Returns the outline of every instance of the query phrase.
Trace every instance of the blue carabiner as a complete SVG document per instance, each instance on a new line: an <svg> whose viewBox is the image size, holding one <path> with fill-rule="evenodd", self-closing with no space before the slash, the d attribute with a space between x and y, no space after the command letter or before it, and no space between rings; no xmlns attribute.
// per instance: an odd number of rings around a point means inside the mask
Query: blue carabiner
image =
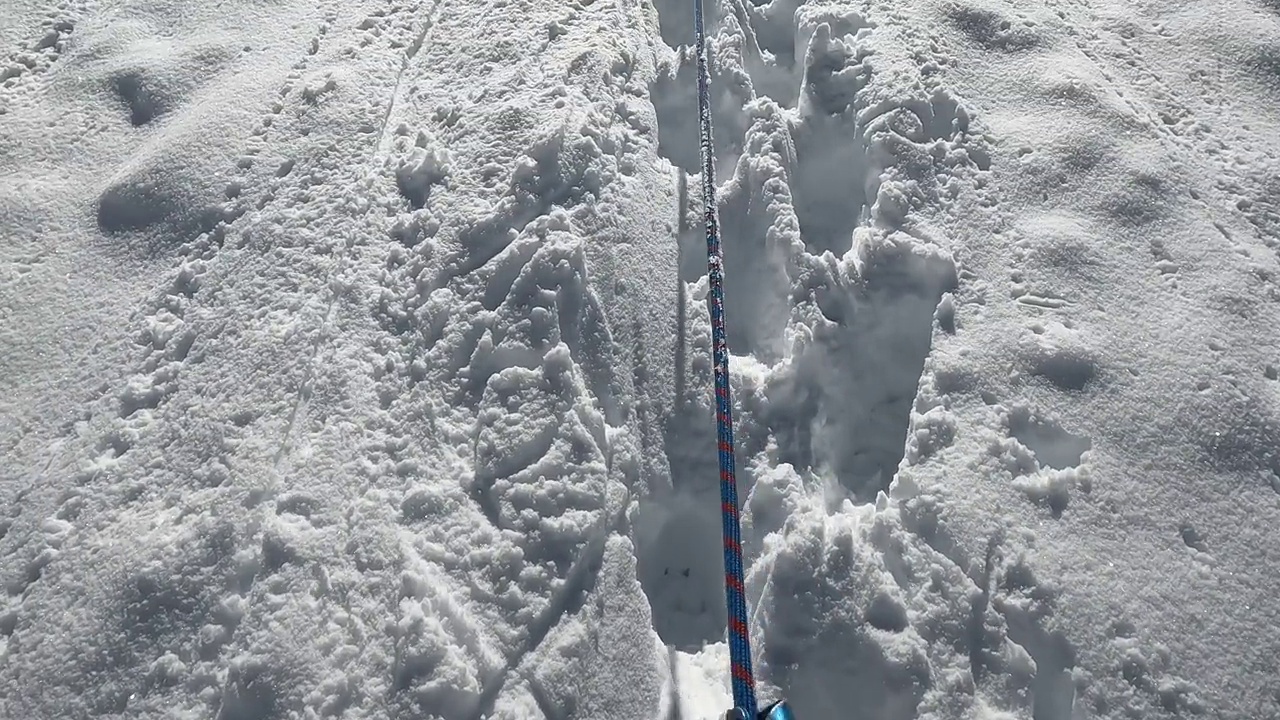
<svg viewBox="0 0 1280 720"><path fill-rule="evenodd" d="M795 716L790 707L784 699L766 708L760 715L763 720L795 720Z"/></svg>
<svg viewBox="0 0 1280 720"><path fill-rule="evenodd" d="M758 714L756 720L795 720L795 716L790 707L785 700L781 700L763 709ZM745 712L740 708L734 708L726 713L725 720L747 720Z"/></svg>

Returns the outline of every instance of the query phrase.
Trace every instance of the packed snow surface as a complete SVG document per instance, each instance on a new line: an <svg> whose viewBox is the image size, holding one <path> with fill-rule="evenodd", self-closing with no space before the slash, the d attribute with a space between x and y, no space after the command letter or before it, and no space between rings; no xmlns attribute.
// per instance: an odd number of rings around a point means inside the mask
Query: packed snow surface
<svg viewBox="0 0 1280 720"><path fill-rule="evenodd" d="M0 0L0 718L710 720L729 707L728 680L690 0ZM751 631L762 700L788 696L801 720L1178 718L1280 719L1280 4L1272 0L706 0Z"/></svg>

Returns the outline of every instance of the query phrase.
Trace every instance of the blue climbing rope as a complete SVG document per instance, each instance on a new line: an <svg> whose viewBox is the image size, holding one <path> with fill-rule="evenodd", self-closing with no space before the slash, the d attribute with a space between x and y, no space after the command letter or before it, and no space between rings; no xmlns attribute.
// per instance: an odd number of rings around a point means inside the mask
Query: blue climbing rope
<svg viewBox="0 0 1280 720"><path fill-rule="evenodd" d="M730 397L727 337L724 314L723 263L716 203L709 78L702 0L694 0L694 6L704 213L707 243L711 322L712 328L718 445L720 476L726 602L728 613L728 635L731 663L731 676L734 704L748 719L755 720L757 712L744 587L744 579L735 470L733 427Z"/></svg>

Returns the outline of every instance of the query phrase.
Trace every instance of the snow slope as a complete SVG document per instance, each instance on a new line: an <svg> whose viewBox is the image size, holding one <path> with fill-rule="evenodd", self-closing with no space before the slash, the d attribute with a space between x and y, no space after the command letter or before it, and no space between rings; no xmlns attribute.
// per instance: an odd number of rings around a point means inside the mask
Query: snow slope
<svg viewBox="0 0 1280 720"><path fill-rule="evenodd" d="M0 48L0 718L714 718L729 704L700 203L690 5L684 0L388 0L189 3L3 0ZM790 697L801 719L1280 717L1280 381L1280 267L1280 7L1269 0L849 0L708 2L748 592L761 695Z"/></svg>

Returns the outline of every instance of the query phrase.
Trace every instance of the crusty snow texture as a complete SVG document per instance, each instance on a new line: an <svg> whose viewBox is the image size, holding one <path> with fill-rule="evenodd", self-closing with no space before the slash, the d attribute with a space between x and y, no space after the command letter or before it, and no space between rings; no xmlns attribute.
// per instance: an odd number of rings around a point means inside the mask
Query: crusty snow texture
<svg viewBox="0 0 1280 720"><path fill-rule="evenodd" d="M710 720L729 705L703 237L689 0L0 0L0 718ZM1275 0L707 0L751 631L762 700L789 696L801 720L1280 718L1280 30Z"/></svg>

